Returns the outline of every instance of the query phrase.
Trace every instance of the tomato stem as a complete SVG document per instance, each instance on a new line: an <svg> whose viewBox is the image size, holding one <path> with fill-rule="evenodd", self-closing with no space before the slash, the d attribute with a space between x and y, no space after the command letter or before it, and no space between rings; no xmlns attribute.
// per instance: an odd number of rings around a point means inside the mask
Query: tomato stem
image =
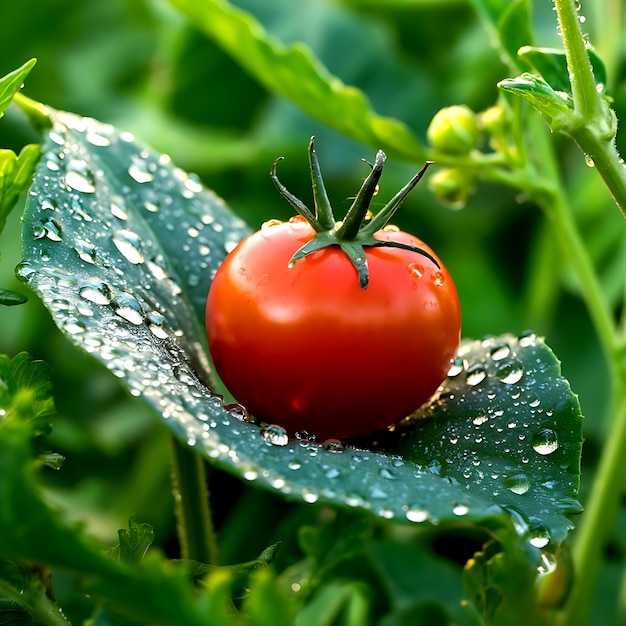
<svg viewBox="0 0 626 626"><path fill-rule="evenodd" d="M270 172L271 178L280 193L299 214L305 218L316 232L315 236L297 251L290 259L289 266L311 253L334 245L340 247L356 269L361 289L366 289L369 282L369 273L364 247L393 247L407 249L427 257L440 269L440 264L433 256L420 248L397 242L375 238L374 234L385 226L393 216L411 190L417 185L432 162L426 162L422 168L385 206L380 212L368 222L366 218L372 199L376 192L386 158L385 154L382 150L378 151L370 173L366 178L342 221L336 221L323 180L314 145L314 136L309 141L309 156L315 211L311 211L303 202L286 189L276 175L276 165L282 158L275 159Z"/></svg>
<svg viewBox="0 0 626 626"><path fill-rule="evenodd" d="M312 136L309 143L309 160L310 166L316 218L322 230L332 230L335 226L335 220L330 202L327 194L316 153L314 146L315 137Z"/></svg>

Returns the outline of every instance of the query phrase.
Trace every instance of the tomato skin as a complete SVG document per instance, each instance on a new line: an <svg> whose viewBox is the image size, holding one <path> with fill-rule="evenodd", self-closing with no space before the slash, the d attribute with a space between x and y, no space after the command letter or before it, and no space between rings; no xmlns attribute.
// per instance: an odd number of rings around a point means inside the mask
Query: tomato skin
<svg viewBox="0 0 626 626"><path fill-rule="evenodd" d="M292 255L316 233L302 217L261 229L243 240L226 258L216 274L207 298L206 321L208 344L217 372L230 392L259 421L278 423L292 435L303 429L321 439L329 437L346 438L365 435L400 421L429 399L445 377L460 341L461 313L456 289L448 270L415 251L388 247L365 247L370 276L367 289L360 288L356 269L338 245L324 248L288 265ZM419 247L437 258L430 248L414 236L388 228L374 234L377 239L395 241Z"/></svg>

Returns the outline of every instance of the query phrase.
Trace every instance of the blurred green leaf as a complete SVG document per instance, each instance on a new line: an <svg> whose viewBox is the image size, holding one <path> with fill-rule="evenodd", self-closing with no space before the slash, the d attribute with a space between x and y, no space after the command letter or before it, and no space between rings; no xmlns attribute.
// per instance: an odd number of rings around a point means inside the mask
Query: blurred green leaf
<svg viewBox="0 0 626 626"><path fill-rule="evenodd" d="M465 568L464 579L468 599L480 612L483 617L484 626L521 626L542 623L537 604L537 590L534 584L537 573L537 565L525 555L510 545L503 550L501 545L493 541L488 543L482 551L473 556Z"/></svg>
<svg viewBox="0 0 626 626"><path fill-rule="evenodd" d="M190 20L218 43L267 89L290 100L311 116L352 138L384 150L391 155L410 160L423 159L423 150L415 138L404 124L394 119L382 117L376 114L364 94L355 87L347 86L328 72L308 48L296 44L286 47L266 33L261 25L249 14L221 0L169 0L172 4L184 13Z"/></svg>
<svg viewBox="0 0 626 626"><path fill-rule="evenodd" d="M499 22L512 5L516 3L516 0L471 0L471 2L477 11L485 17L488 22L495 28L497 28Z"/></svg>
<svg viewBox="0 0 626 626"><path fill-rule="evenodd" d="M0 79L0 118L2 118L6 109L12 101L15 95L21 88L25 79L35 64L37 59L30 59L19 68L8 74Z"/></svg>
<svg viewBox="0 0 626 626"><path fill-rule="evenodd" d="M242 615L246 617L241 621L247 626L294 626L295 604L293 597L282 585L270 569L264 568L253 572L250 579L250 589L242 604ZM299 624L297 618L295 623Z"/></svg>
<svg viewBox="0 0 626 626"><path fill-rule="evenodd" d="M24 295L19 293L4 289L0 289L0 305L8 306L12 306L22 304L27 301L27 297Z"/></svg>
<svg viewBox="0 0 626 626"><path fill-rule="evenodd" d="M370 601L371 595L362 583L350 581L336 581L324 586L316 593L311 602L306 605L298 614L295 622L297 626L334 626L338 624L342 626L366 626L372 624Z"/></svg>
<svg viewBox="0 0 626 626"><path fill-rule="evenodd" d="M152 525L145 523L139 523L135 514L129 520L128 529L120 529L118 532L120 543L111 550L111 556L125 563L132 565L139 565L154 540L154 531Z"/></svg>
<svg viewBox="0 0 626 626"><path fill-rule="evenodd" d="M0 233L4 227L7 216L17 201L19 197L31 184L36 164L40 155L40 147L36 144L29 144L23 148L18 157L12 150L0 149Z"/></svg>
<svg viewBox="0 0 626 626"><path fill-rule="evenodd" d="M226 470L307 503L319 501L365 509L382 517L414 523L470 522L508 528L513 518L525 540L533 541L540 527L554 544L562 542L572 525L567 516L580 510L576 500L581 439L581 411L550 349L535 335L507 336L462 344L458 363L437 396L406 427L357 442L337 454L316 443L282 440L278 446L265 439L257 425L247 421L243 407L225 405L212 386L200 328L209 284L224 255L247 230L221 201L168 161L109 126L62 113L54 113L55 127L45 145L46 154L28 200L24 223L24 260L19 273L42 295L57 324L78 345L95 356L120 377L129 390L152 406L181 439Z"/></svg>
<svg viewBox="0 0 626 626"><path fill-rule="evenodd" d="M530 0L514 0L501 14L498 21L498 31L501 43L512 59L516 59L518 55L518 50L523 46L531 45L534 37L531 22L531 5Z"/></svg>
<svg viewBox="0 0 626 626"><path fill-rule="evenodd" d="M504 79L498 83L498 87L505 91L515 94L530 102L535 109L540 112L553 131L564 129L569 123L573 109L571 99L567 93L555 91L546 81L531 74L525 73L516 78Z"/></svg>
<svg viewBox="0 0 626 626"><path fill-rule="evenodd" d="M30 626L44 623L53 626L69 624L49 595L48 580L49 574L39 567L18 561L8 560L0 560L0 624L9 626Z"/></svg>

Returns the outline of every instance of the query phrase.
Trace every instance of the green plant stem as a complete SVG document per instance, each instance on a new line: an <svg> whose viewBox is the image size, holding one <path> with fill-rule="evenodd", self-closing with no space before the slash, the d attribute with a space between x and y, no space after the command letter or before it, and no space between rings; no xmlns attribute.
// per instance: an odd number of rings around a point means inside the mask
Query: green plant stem
<svg viewBox="0 0 626 626"><path fill-rule="evenodd" d="M595 587L593 583L597 581L602 559L602 552L607 535L612 531L617 513L621 494L626 484L626 456L623 452L626 448L626 394L623 395L613 427L604 449L584 517L584 523L579 526L573 548L573 556L577 574L569 600L558 622L564 626L579 626L586 625Z"/></svg>
<svg viewBox="0 0 626 626"><path fill-rule="evenodd" d="M581 27L580 15L576 8L575 0L554 0L560 25L571 82L574 110L565 130L574 140L586 156L595 166L621 211L626 218L626 168L616 149L614 140L617 130L617 124L614 112L610 108L606 100L598 90Z"/></svg>
<svg viewBox="0 0 626 626"><path fill-rule="evenodd" d="M204 460L194 449L181 442L176 437L171 437L172 479L177 528L181 552L181 558L193 560L208 564L215 564L217 554L216 541L209 504L209 498Z"/></svg>
<svg viewBox="0 0 626 626"><path fill-rule="evenodd" d="M70 622L55 604L43 591L34 593L21 593L11 585L1 580L0 581L0 595L10 599L23 608L37 623L43 626L68 626Z"/></svg>

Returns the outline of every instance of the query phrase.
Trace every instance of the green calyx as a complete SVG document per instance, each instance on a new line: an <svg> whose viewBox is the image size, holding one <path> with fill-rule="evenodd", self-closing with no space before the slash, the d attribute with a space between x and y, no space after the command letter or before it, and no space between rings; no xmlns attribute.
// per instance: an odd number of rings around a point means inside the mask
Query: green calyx
<svg viewBox="0 0 626 626"><path fill-rule="evenodd" d="M363 183L343 220L336 222L325 188L314 147L314 136L309 142L309 157L315 210L311 211L305 204L285 188L276 175L276 166L282 157L273 162L270 175L279 192L300 215L304 217L315 230L317 234L296 252L290 260L290 266L300 259L311 253L330 246L339 246L348 257L357 271L361 288L366 289L369 282L369 273L364 247L392 247L410 250L427 257L439 268L441 267L435 258L423 249L398 242L378 240L373 235L388 223L409 193L421 179L431 162L426 162L422 168L379 212L370 219L368 213L371 201L376 192L386 158L385 154L382 150L378 151L370 173Z"/></svg>

